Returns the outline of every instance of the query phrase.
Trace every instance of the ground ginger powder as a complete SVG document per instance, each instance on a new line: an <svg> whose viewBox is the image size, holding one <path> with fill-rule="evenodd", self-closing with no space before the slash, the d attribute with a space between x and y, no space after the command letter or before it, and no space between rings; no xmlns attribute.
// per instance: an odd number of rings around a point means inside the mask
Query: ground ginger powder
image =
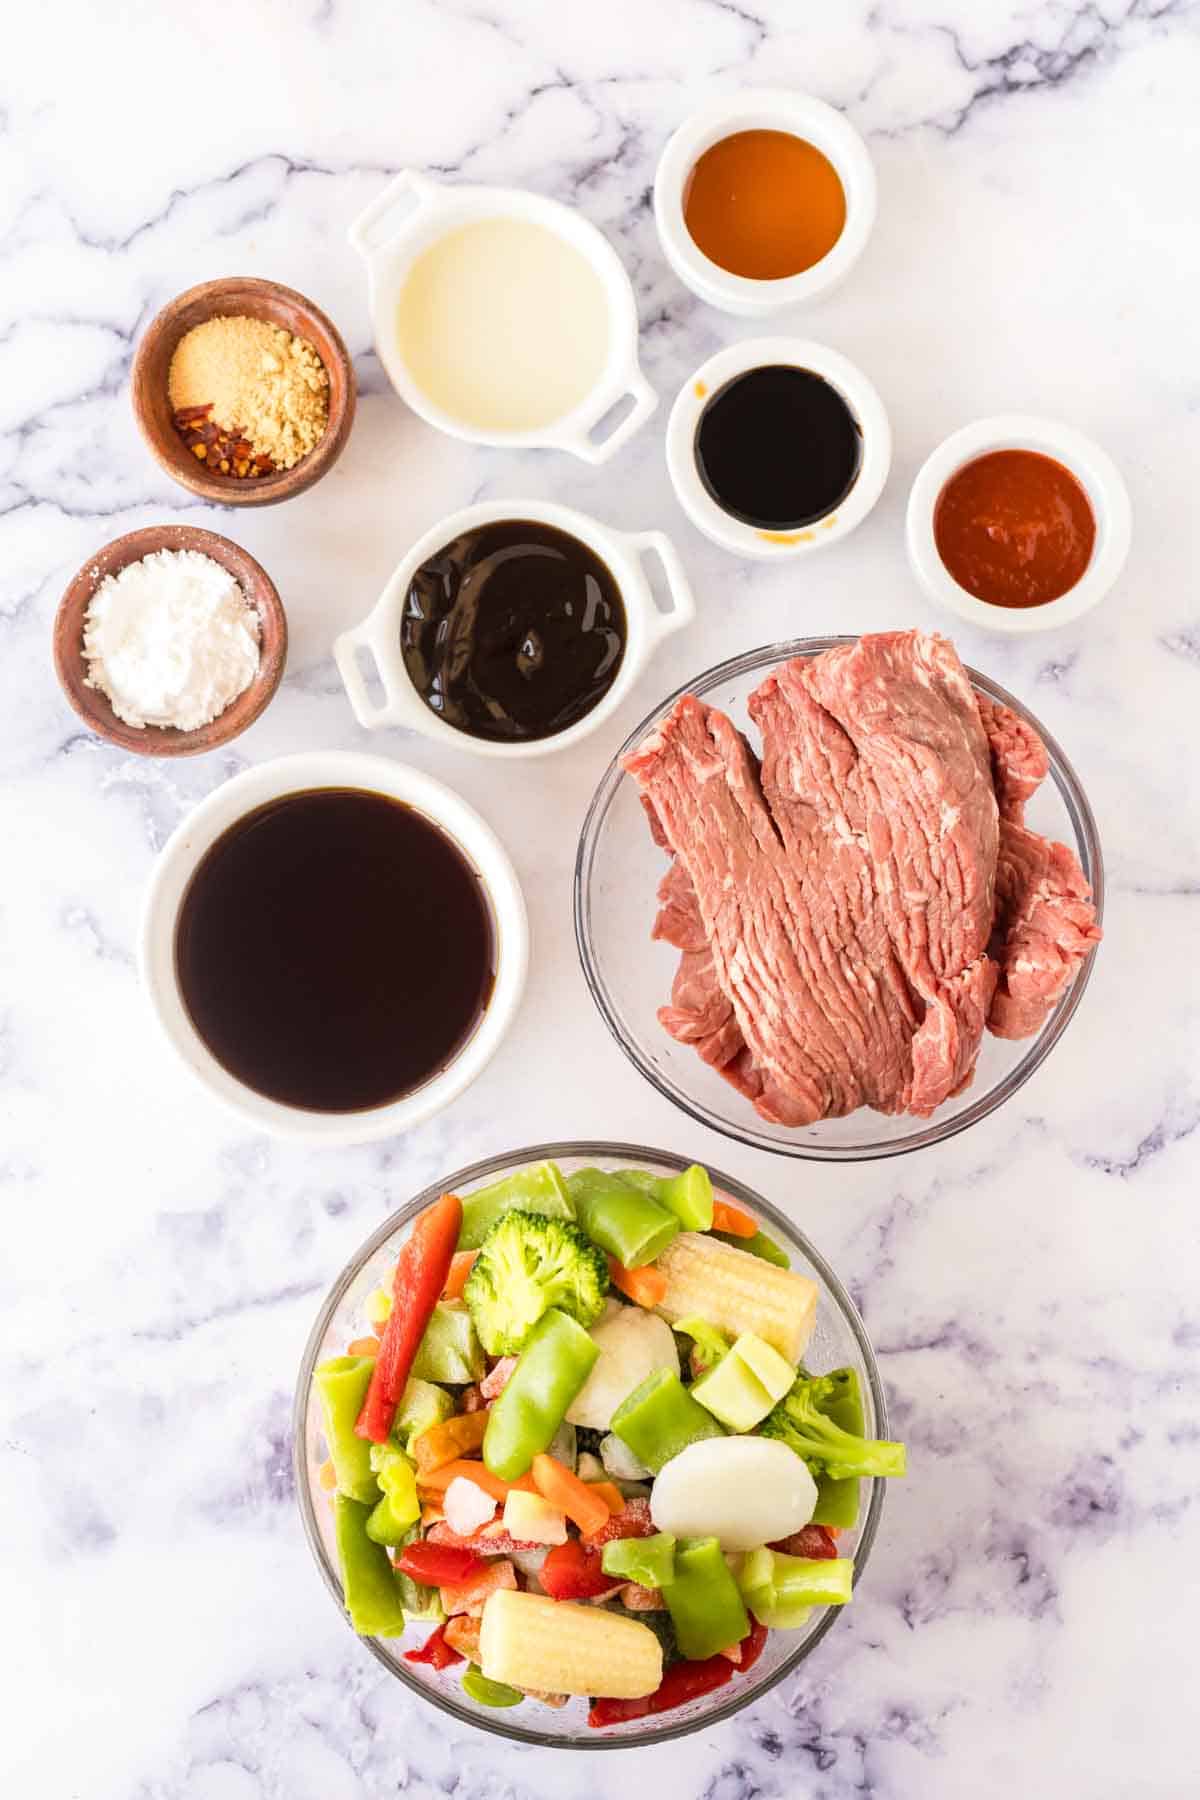
<svg viewBox="0 0 1200 1800"><path fill-rule="evenodd" d="M193 328L182 338L171 361L168 380L169 401L175 414L186 408L211 406L211 419L225 432L240 432L258 456L268 456L276 469L289 469L314 448L324 434L328 419L328 375L318 354L309 342L267 321L243 316L215 317Z"/></svg>

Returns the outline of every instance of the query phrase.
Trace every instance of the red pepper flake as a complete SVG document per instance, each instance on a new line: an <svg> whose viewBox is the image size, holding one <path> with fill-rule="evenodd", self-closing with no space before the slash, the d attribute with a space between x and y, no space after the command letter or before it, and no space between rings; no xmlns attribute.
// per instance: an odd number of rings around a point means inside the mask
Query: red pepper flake
<svg viewBox="0 0 1200 1800"><path fill-rule="evenodd" d="M208 417L212 409L211 403L178 409L173 416L174 425L188 448L211 472L225 474L235 480L256 478L274 472L274 466L268 454L254 454L252 445L240 427L225 431Z"/></svg>

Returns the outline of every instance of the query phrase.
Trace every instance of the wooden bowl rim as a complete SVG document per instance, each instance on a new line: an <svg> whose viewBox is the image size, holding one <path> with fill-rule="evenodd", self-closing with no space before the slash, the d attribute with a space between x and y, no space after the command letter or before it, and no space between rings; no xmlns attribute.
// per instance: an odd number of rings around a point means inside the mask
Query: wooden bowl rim
<svg viewBox="0 0 1200 1800"><path fill-rule="evenodd" d="M214 504L236 507L276 504L309 489L330 469L346 445L356 414L357 387L353 363L342 336L327 313L299 291L264 277L231 275L199 283L173 297L153 317L143 333L133 359L130 382L132 404L139 431L159 466L179 485ZM238 483L208 473L194 457L177 455L186 448L174 432L168 440L157 428L147 398L150 383L149 364L167 338L170 356L187 329L178 323L186 309L202 306L207 317L236 314L237 305L265 298L292 306L329 342L343 379L336 405L332 376L329 391L329 414L324 434L314 448L290 469ZM320 346L313 343L324 364L329 362Z"/></svg>
<svg viewBox="0 0 1200 1800"><path fill-rule="evenodd" d="M168 524L141 528L109 541L88 557L65 587L54 620L52 650L56 673L68 703L93 735L135 754L163 757L200 754L227 745L262 714L279 687L287 660L288 626L282 599L271 577L251 553L231 539L197 526ZM84 615L93 594L104 579L159 549L194 550L211 558L233 575L260 617L260 668L248 687L214 720L189 732L162 726L133 727L117 717L103 690L86 686L82 643Z"/></svg>

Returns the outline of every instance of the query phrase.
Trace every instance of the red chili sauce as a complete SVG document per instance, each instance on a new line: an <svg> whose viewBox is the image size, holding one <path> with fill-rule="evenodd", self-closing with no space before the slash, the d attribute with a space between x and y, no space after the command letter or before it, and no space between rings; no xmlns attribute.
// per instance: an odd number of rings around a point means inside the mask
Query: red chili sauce
<svg viewBox="0 0 1200 1800"><path fill-rule="evenodd" d="M1078 582L1090 562L1096 534L1095 519L1084 488L1066 467L1044 454L1023 450L1003 450L983 455L956 471L941 492L934 511L934 536L939 555L952 578L977 599L999 606L1019 608L1043 605L1060 597Z"/></svg>

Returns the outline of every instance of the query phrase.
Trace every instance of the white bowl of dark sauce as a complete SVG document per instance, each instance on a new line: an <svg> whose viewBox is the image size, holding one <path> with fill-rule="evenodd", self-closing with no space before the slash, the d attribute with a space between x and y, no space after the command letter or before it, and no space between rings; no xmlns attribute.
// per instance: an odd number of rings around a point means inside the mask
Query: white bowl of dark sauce
<svg viewBox="0 0 1200 1800"><path fill-rule="evenodd" d="M618 708L660 642L692 621L695 600L672 542L662 532L622 533L568 507L539 500L482 502L452 514L425 533L398 564L367 619L334 641L335 659L355 715L366 729L405 727L478 755L512 759L535 757L568 747L596 729ZM648 557L658 558L668 607L659 605L646 568ZM381 698L372 695L366 672L376 675Z"/></svg>
<svg viewBox="0 0 1200 1800"><path fill-rule="evenodd" d="M666 444L668 468L677 497L691 521L711 540L740 556L765 560L805 555L846 538L873 509L891 470L891 433L883 403L869 379L845 356L816 342L780 336L755 339L733 345L710 358L682 385L669 418Z"/></svg>
<svg viewBox="0 0 1200 1800"><path fill-rule="evenodd" d="M488 825L448 787L400 763L355 753L308 752L247 769L207 797L173 833L161 853L145 902L140 951L142 980L170 1045L209 1092L261 1130L318 1144L342 1145L394 1136L451 1103L485 1067L510 1027L521 1001L528 962L528 927L522 895L506 851Z"/></svg>

